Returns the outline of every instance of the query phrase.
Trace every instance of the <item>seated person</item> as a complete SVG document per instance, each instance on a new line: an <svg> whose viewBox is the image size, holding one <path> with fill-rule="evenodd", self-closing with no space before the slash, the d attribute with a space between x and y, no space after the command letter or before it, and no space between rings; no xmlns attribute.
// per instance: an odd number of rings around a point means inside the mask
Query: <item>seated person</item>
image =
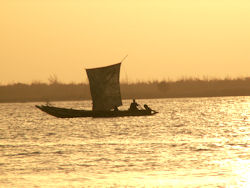
<svg viewBox="0 0 250 188"><path fill-rule="evenodd" d="M113 111L118 111L118 107L116 105L113 109Z"/></svg>
<svg viewBox="0 0 250 188"><path fill-rule="evenodd" d="M151 112L153 110L149 107L147 106L149 105L144 104L145 111L146 110Z"/></svg>
<svg viewBox="0 0 250 188"><path fill-rule="evenodd" d="M133 101L130 105L129 111L137 111L138 110L137 106L139 106L135 101L135 99L133 99Z"/></svg>

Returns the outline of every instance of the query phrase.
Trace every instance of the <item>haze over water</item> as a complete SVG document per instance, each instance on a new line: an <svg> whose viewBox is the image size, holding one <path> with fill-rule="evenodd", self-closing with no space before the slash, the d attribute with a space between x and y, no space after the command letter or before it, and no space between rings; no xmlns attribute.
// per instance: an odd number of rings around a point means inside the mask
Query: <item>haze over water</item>
<svg viewBox="0 0 250 188"><path fill-rule="evenodd" d="M169 1L159 0L108 0L104 1L96 0L21 0L2 0L0 8L0 23L1 27L0 34L0 61L1 65L0 74L0 84L6 84L15 82L30 83L34 81L47 81L50 75L56 74L61 81L68 83L85 81L84 68L93 68L118 63L127 54L129 55L122 66L121 79L127 81L134 82L140 80L146 80L178 79L184 77L207 77L211 78L238 77L249 77L250 63L249 49L250 37L250 0L176 0Z"/></svg>
<svg viewBox="0 0 250 188"><path fill-rule="evenodd" d="M59 119L48 115L34 108L35 103L10 103L0 104L0 187L112 187L200 187L250 187L250 180L250 152L249 145L250 123L250 97L220 97L216 98L193 98L138 100L141 105L145 103L161 113L154 116L144 117L103 118L87 118ZM87 109L91 107L91 101L79 102L59 102L53 103L57 106ZM127 108L130 101L124 101L123 108Z"/></svg>

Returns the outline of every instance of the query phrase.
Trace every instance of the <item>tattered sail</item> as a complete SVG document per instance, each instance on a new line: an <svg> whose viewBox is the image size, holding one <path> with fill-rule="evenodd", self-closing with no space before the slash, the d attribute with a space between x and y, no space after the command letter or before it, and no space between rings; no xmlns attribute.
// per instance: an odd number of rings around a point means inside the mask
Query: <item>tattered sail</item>
<svg viewBox="0 0 250 188"><path fill-rule="evenodd" d="M90 90L92 98L93 104L93 111L105 111L110 110L115 107L122 105L120 89L119 76L120 78L120 69L121 63L120 63L108 66L99 68L87 69L86 70L88 77L90 86Z"/></svg>

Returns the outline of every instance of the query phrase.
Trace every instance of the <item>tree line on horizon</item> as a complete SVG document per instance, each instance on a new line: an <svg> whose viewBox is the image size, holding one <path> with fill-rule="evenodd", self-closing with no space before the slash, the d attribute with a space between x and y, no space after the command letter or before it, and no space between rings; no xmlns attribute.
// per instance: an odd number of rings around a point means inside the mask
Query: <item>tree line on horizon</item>
<svg viewBox="0 0 250 188"><path fill-rule="evenodd" d="M230 96L250 96L250 77L243 78L210 79L190 78L185 78L174 81L170 80L156 81L158 80L143 82L141 81L133 83L121 83L121 93L123 99L130 99L134 98L139 99L153 98L198 97L207 97ZM30 84L20 83L15 83L4 85L0 85L0 102L25 102L46 101L44 102L52 101L75 100L87 100L91 99L89 87L88 83L72 83L68 84L59 82L56 77L51 77L49 83L45 83L37 81Z"/></svg>

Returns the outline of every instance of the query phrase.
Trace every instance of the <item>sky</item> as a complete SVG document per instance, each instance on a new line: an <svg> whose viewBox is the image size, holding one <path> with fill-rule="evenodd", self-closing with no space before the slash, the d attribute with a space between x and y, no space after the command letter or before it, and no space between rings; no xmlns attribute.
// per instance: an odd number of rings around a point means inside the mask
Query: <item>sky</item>
<svg viewBox="0 0 250 188"><path fill-rule="evenodd" d="M47 82L51 75L56 75L59 81L67 83L74 82L78 83L88 81L84 68L91 68L113 64L120 62L124 56L128 55L121 67L121 81L145 81L169 79L173 80L185 77L205 77L214 78L250 76L250 0L244 0L1 0L0 13L0 84L5 84L18 82L29 83L37 81Z"/></svg>

